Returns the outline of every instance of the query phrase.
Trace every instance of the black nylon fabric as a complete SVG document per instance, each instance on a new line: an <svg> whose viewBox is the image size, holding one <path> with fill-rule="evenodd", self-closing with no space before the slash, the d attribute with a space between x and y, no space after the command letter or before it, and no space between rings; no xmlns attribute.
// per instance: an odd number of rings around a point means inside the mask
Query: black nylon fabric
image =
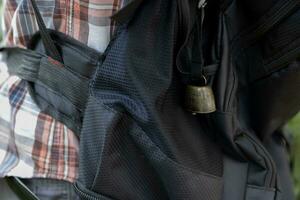
<svg viewBox="0 0 300 200"><path fill-rule="evenodd" d="M189 140L194 137L201 137L200 133L203 126L198 125L198 128L189 129L202 122L183 110L181 103L180 83L176 78L176 72L173 72L172 58L174 41L165 38L174 38L173 34L174 24L168 22L169 20L174 21L175 14L166 10L171 7L176 5L162 2L157 2L154 8L142 10L142 16L137 17L138 21L131 24L129 28L120 34L110 50L103 64L98 68L92 84L92 94L97 98L100 103L120 112L127 112L145 131L149 130L150 137L155 136L155 132L164 137L165 143L158 138L153 137L155 143L171 158L175 158L180 155L180 150L177 155L172 153L173 149L168 149L167 143L173 143L173 138L168 138L168 134L162 134L160 129L164 129L168 132L174 133L182 131L177 143L178 147L185 149L184 141ZM146 39L144 44L138 44L133 38L141 37L140 30L148 30L146 35L141 36ZM142 19L146 16L150 15L151 10L157 10L161 11L146 23ZM160 57L155 58L150 55L156 53L156 49L165 49ZM188 143L193 149L197 146L209 146L209 144L197 144ZM156 30L151 27L152 23L157 23ZM189 161L193 164L197 159L192 157ZM153 45L148 48L141 49L146 44ZM216 175L221 175L220 169L216 169ZM180 126L176 126L175 121L180 122ZM142 63L149 66L139 67ZM195 155L192 152L184 156ZM205 164L205 163L199 161L198 165ZM165 34L172 34L166 37ZM130 47L130 51L125 50ZM184 139L185 136L189 139Z"/></svg>
<svg viewBox="0 0 300 200"><path fill-rule="evenodd" d="M246 49L241 57L237 66L242 80L240 91L248 106L245 112L249 113L249 122L256 133L262 140L266 140L279 128L283 125L300 110L299 103L300 97L297 92L299 87L299 79L300 31L299 27L300 14L300 10L296 10L291 13L262 37ZM288 107L284 105L289 105Z"/></svg>
<svg viewBox="0 0 300 200"><path fill-rule="evenodd" d="M276 164L279 180L280 178L280 184L282 188L282 196L286 199L295 199L293 189L294 191L292 177L290 173L290 166L291 161L289 157L289 151L290 151L288 147L289 145L287 140L285 137L286 134L282 130L278 130L266 141L264 143L266 147L270 153L273 157Z"/></svg>
<svg viewBox="0 0 300 200"><path fill-rule="evenodd" d="M193 116L185 111L183 107L184 82L178 70L178 63L184 65L189 62L189 53L182 53L180 59L187 59L176 63L178 49L190 51L191 47L181 48L178 41L183 45L190 45L184 37L191 37L180 33L176 17L176 1L157 1L143 2L128 25L120 33L107 50L104 61L97 69L91 85L91 94L81 135L81 144L80 175L75 187L83 199L95 198L100 199L104 196L111 199L200 199L241 199L283 199L277 175L276 166L271 155L257 136L259 131L248 124L249 110L245 109L255 107L248 101L240 101L248 98L246 92L252 87L247 76L258 78L260 75L266 81L271 80L265 77L268 72L261 70L256 65L252 74L245 57L245 51L236 53L238 48L246 48L250 51L272 27L279 24L283 28L285 23L295 23L295 15L280 24L281 18L276 21L270 16L260 16L267 10L269 15L279 13L283 19L292 15L288 13L276 10L282 5L290 12L294 11L295 1L277 1L266 3L257 16L258 21L241 18L238 23L253 23L254 33L239 24L232 25L238 21L233 16L238 16L239 3L233 0L225 10L210 9L214 3L208 5L208 10L214 12L214 24L207 24L203 26L216 31L213 35L205 34L205 45L213 45L205 55L208 66L218 66L207 75L209 83L213 88L216 99L217 112L207 115ZM237 191L223 185L223 178L229 179L236 173L227 169L231 166L246 169L240 181L246 188ZM261 51L251 52L252 63L259 63ZM225 163L225 176L223 172L223 152L236 160ZM258 103L265 99L262 93L256 95ZM258 31L260 24L267 24L271 24ZM279 121L289 118L290 115L282 117ZM291 87L290 82L286 81L286 87ZM234 191L232 195L223 189ZM295 57L291 57L288 61L290 64ZM266 111L266 106L257 110ZM192 18L196 12L189 12ZM292 75L287 75L288 80L292 79ZM275 132L276 124L270 132ZM266 40L265 47L271 43ZM181 68L188 69L189 65ZM274 118L275 114L268 113ZM297 37L297 33L290 37ZM296 112L295 105L292 109ZM280 74L281 79L285 76Z"/></svg>
<svg viewBox="0 0 300 200"><path fill-rule="evenodd" d="M210 114L195 116L185 110L184 106L185 84L191 83L185 72L191 70L191 57L193 53L195 30L194 23L199 15L196 0L183 3L172 0L155 0L149 1L133 0L128 7L123 8L115 17L122 24L103 56L62 34L48 31L63 59L64 66L44 56L30 56L32 63L42 63L43 75L35 77L37 73L22 73L17 75L28 81L33 97L40 95L40 99L36 98L37 104L47 112L47 105L54 105L51 115L59 119L60 114L68 114L72 120L78 116L79 120L66 125L70 127L75 124L80 135L80 161L78 181L74 184L75 189L83 200L114 199L121 200L143 199L148 200L157 199L252 200L256 199L279 200L294 198L289 187L280 185L289 182L282 178L282 174L288 174L288 167L279 165L286 159L281 145L270 140L281 126L300 109L300 96L296 94L299 86L299 17L299 2L295 0L241 1L237 0L219 1L215 0L209 1L205 9L207 19L202 23L203 39L196 52L203 52L203 72L214 92L217 111ZM30 48L40 52L44 55L46 51L38 33L32 40ZM70 73L74 75L72 80L84 78L84 82L65 83L64 75ZM69 100L62 104L61 94ZM59 70L58 66L63 66L69 71ZM80 111L76 113L71 110L79 107ZM60 93L51 93L51 89Z"/></svg>
<svg viewBox="0 0 300 200"><path fill-rule="evenodd" d="M220 149L213 141L213 137L208 137L205 123L184 110L182 106L182 93L183 88L173 68L175 36L176 1L156 1L154 2L145 2L127 28L123 30L112 44L103 63L98 69L92 82L90 102L86 112L83 129L81 135L81 149L87 149L82 151L80 164L81 168L79 182L87 188L92 191L114 199L198 199L200 194L204 199L220 199L222 192L222 157ZM158 57L156 49L163 49ZM100 114L95 116L95 112ZM97 173L92 173L95 169ZM144 42L136 42L140 40Z"/></svg>

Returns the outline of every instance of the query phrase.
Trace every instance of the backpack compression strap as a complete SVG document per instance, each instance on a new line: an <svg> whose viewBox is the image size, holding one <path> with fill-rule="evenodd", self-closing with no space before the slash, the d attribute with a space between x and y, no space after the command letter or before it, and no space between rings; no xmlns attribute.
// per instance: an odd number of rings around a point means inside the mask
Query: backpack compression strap
<svg viewBox="0 0 300 200"><path fill-rule="evenodd" d="M45 96L34 90L32 96L36 101L43 112L48 114L61 121L76 133L79 134L81 127L81 113L84 109L87 101L89 81L95 68L91 66L84 72L90 71L89 76L81 74L78 72L74 72L76 67L83 67L81 66L66 66L47 56L28 49L16 48L1 48L0 52L6 52L6 61L9 74L18 76L22 79L35 84L43 88L43 91L48 91L45 95L57 99L53 104L45 100ZM61 107L62 104L66 106Z"/></svg>

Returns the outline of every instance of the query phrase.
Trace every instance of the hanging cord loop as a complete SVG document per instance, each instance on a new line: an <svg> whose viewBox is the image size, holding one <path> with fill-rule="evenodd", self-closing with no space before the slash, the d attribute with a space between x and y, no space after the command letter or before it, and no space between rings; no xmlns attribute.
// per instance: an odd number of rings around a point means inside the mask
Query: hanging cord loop
<svg viewBox="0 0 300 200"><path fill-rule="evenodd" d="M35 0L30 0L36 17L37 22L41 35L42 40L45 47L46 53L48 56L62 63L63 63L63 61L60 55L58 50L55 45L49 33L48 32L38 8L37 4L36 4Z"/></svg>

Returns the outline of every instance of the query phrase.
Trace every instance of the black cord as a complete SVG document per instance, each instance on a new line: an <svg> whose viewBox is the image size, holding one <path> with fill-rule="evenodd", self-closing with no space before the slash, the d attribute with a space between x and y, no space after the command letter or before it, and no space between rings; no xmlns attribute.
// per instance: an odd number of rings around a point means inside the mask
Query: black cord
<svg viewBox="0 0 300 200"><path fill-rule="evenodd" d="M49 33L48 32L43 20L36 3L35 0L31 0L31 3L36 17L38 26L40 30L42 40L45 47L46 53L48 56L62 63L63 63L63 61L60 55L58 50L55 45Z"/></svg>

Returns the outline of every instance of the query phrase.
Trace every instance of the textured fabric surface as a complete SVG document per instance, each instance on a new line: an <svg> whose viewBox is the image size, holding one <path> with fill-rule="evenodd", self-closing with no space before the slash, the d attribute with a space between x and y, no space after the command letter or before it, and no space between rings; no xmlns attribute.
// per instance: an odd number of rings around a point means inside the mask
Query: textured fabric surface
<svg viewBox="0 0 300 200"><path fill-rule="evenodd" d="M83 199L88 199L86 195L91 195L95 197L104 196L110 199L139 199L150 200L159 199L220 200L222 192L223 158L220 149L213 139L213 133L208 131L206 120L193 115L185 110L182 104L183 85L177 75L173 61L176 38L176 16L177 2L172 0L161 0L149 1L145 0L128 25L118 31L116 39L112 41L103 62L97 69L91 85L91 93L84 118L80 144L80 163L79 178L75 185L81 189Z"/></svg>
<svg viewBox="0 0 300 200"><path fill-rule="evenodd" d="M219 1L209 1L207 10L213 12L205 16L217 15L213 24L211 18L204 22L205 29L212 38L213 49L205 48L204 63L208 66L217 65L217 70L211 74L204 74L213 90L217 109L215 113L194 115L184 109L185 86L182 80L183 73L178 66L178 50L187 45L187 49L192 48L189 43L180 43L177 37L183 29L176 23L180 20L177 3L181 1L165 0L144 1L133 18L113 41L105 55L103 61L97 69L91 85L91 91L81 134L81 143L79 179L74 185L83 199L140 199L151 200L170 199L174 200L189 199L202 200L281 199L281 186L277 177L276 166L271 156L253 130L246 122L248 112L244 107L254 110L259 107L250 104L240 92L241 86L247 79L240 79L244 73L250 76L254 73L246 67L266 67L263 65L253 66L243 60L243 54L253 42L260 44L257 40L291 12L296 5L295 1L281 1L270 9L257 24L250 23L243 15L248 13L241 12L240 1L231 1L233 6L225 10L217 10ZM287 81L272 81L274 77L284 78L282 72L262 79L269 84L268 93L264 91L265 87L261 84L262 93L254 96L261 103L261 97L267 102L259 110L269 115L268 122L273 122L284 112L273 114L270 109L272 105L270 99L281 99L281 97L291 97L283 87L286 83L295 94L299 78L297 73L287 75ZM260 50L251 54L254 62L262 55ZM287 68L293 72L300 68L296 62ZM191 38L191 34L183 33L183 42ZM193 17L192 12L186 12L186 18ZM187 59L186 69L190 66L191 59ZM284 10L276 7L284 3ZM295 56L285 62L292 63ZM246 37L236 37L236 35L244 35L244 29ZM279 94L275 97L267 93ZM296 104L289 108L297 109ZM196 9L195 3L190 9ZM237 64L241 65L241 69L237 69ZM278 121L284 121L285 116ZM292 87L291 82L297 83ZM298 106L300 101L296 97ZM247 31L244 25L251 30ZM279 108L288 108L283 105ZM186 20L187 24L192 20Z"/></svg>
<svg viewBox="0 0 300 200"><path fill-rule="evenodd" d="M60 179L73 182L77 178L78 160L78 138L69 128L48 115L42 113L29 94L26 82L22 81L17 76L8 76L6 72L5 64L1 64L0 75L0 138L0 178L8 175L28 178L33 177L38 177ZM47 1L45 0L36 0L37 4L47 28L58 30L101 52L105 49L113 32L114 27L109 17L121 7L124 1L120 0L83 1L73 0L68 1L62 0ZM32 35L38 31L35 16L29 0L20 1L16 0L6 0L5 5L5 44L8 46L17 46L26 48Z"/></svg>

